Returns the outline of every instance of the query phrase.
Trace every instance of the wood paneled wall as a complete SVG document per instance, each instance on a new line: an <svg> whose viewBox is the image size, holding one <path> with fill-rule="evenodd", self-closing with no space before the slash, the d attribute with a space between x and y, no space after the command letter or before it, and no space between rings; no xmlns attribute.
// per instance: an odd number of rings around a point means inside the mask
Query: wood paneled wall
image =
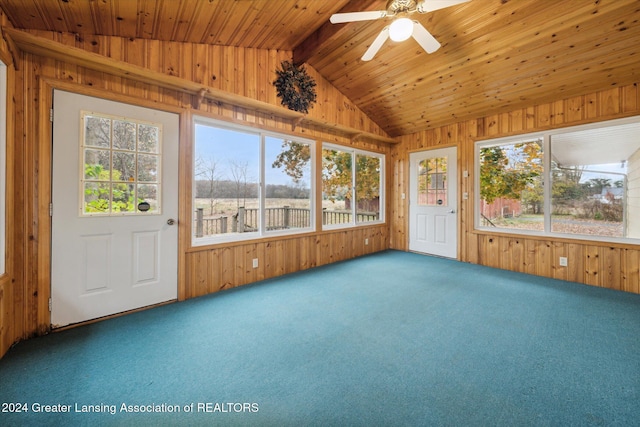
<svg viewBox="0 0 640 427"><path fill-rule="evenodd" d="M190 251L187 255L185 298L190 298L290 273L324 265L388 249L388 225L383 225L328 232L317 234L262 241ZM258 268L252 268L252 261L255 257L260 260ZM366 238L369 245L364 244Z"/></svg>
<svg viewBox="0 0 640 427"><path fill-rule="evenodd" d="M293 128L291 121L269 114L207 100L199 104L192 95L130 80L87 68L10 49L1 41L0 57L16 61L16 71L11 67L14 106L8 163L15 181L9 183L11 232L8 243L10 271L0 278L0 357L17 340L47 332L51 326L48 305L50 294L50 230L49 204L51 200L51 127L49 113L54 88L180 113L179 279L178 290L180 300L382 250L388 248L388 224L337 231L319 231L303 235L193 248L190 239L192 147L190 138L191 118L198 114L308 138L386 153L390 152L389 144L349 139L345 132L333 132L331 126L299 125ZM38 32L39 36L160 72L275 105L280 104L272 83L281 61L291 58L291 52L200 45L106 37L82 39L70 34ZM317 83L318 102L310 112L321 122L385 136L383 131L338 91L309 68ZM259 258L259 268L252 268L252 258ZM3 15L1 25L11 26Z"/></svg>
<svg viewBox="0 0 640 427"><path fill-rule="evenodd" d="M640 92L636 83L628 86L611 88L599 92L515 110L508 113L465 121L414 134L401 137L401 143L393 147L391 156L392 178L390 247L402 250L408 250L408 205L401 198L401 193L408 193L408 160L410 152L453 145L458 147L459 194L467 192L470 198L459 201L459 260L467 262L631 292L640 293L640 245L602 243L592 241L493 233L474 229L474 143L478 140L526 133L548 129L571 126L636 115L640 115ZM559 256L568 257L568 266L559 266ZM469 178L463 178L463 171L468 171Z"/></svg>

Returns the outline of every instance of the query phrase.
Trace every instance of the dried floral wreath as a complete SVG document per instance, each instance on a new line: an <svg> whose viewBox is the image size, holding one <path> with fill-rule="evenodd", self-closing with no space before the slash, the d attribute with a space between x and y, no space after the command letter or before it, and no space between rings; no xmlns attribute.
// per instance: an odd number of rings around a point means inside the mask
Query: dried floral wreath
<svg viewBox="0 0 640 427"><path fill-rule="evenodd" d="M315 90L316 82L307 73L305 67L296 65L288 61L283 61L281 64L282 70L276 70L278 77L273 83L277 90L277 94L281 99L281 103L292 110L300 112L307 113L312 103L316 102L316 94Z"/></svg>

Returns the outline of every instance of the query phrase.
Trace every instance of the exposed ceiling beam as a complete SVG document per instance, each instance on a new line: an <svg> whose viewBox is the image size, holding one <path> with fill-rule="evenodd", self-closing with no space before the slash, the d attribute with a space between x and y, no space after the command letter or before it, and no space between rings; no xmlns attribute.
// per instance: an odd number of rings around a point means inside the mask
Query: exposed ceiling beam
<svg viewBox="0 0 640 427"><path fill-rule="evenodd" d="M301 64L308 61L322 46L325 43L340 36L343 32L347 31L348 24L333 24L328 21L320 26L316 31L296 46L293 50L293 62L296 64ZM353 0L337 12L338 13L377 10L384 10L384 4L379 0Z"/></svg>

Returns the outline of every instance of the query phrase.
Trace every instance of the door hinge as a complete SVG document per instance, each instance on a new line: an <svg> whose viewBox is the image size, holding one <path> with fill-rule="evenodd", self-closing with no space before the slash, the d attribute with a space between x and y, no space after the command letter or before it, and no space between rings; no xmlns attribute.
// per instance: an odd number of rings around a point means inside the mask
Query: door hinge
<svg viewBox="0 0 640 427"><path fill-rule="evenodd" d="M49 298L48 302L48 306L49 312L52 312L52 298Z"/></svg>
<svg viewBox="0 0 640 427"><path fill-rule="evenodd" d="M54 204L50 203L49 208L49 214L51 218L53 214L53 205Z"/></svg>
<svg viewBox="0 0 640 427"><path fill-rule="evenodd" d="M54 115L54 111L52 107L50 110L50 122L53 122Z"/></svg>

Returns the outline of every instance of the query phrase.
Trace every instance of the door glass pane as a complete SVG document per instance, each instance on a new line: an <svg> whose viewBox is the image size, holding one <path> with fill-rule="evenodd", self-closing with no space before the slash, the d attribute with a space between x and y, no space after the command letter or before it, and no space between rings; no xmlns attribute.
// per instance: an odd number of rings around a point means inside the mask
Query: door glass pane
<svg viewBox="0 0 640 427"><path fill-rule="evenodd" d="M100 147L104 147L109 148L111 144L111 120L107 118L92 116L85 116L85 129L84 144L85 146Z"/></svg>
<svg viewBox="0 0 640 427"><path fill-rule="evenodd" d="M159 153L159 130L158 126L152 125L140 124L138 127L138 152L155 153Z"/></svg>
<svg viewBox="0 0 640 427"><path fill-rule="evenodd" d="M132 151L135 150L136 134L136 124L131 122L118 120L113 120L113 148Z"/></svg>
<svg viewBox="0 0 640 427"><path fill-rule="evenodd" d="M138 167L137 171L138 175L138 182L156 182L158 175L157 176L158 168L158 156L151 155L139 154L138 157Z"/></svg>
<svg viewBox="0 0 640 427"><path fill-rule="evenodd" d="M110 181L110 151L106 150L85 149L84 162L84 174L85 179L96 181Z"/></svg>
<svg viewBox="0 0 640 427"><path fill-rule="evenodd" d="M124 120L93 113L83 113L84 130L82 138L82 150L84 162L81 178L82 204L81 212L86 215L103 214L137 214L160 213L160 182L159 167L161 163L161 152L160 148L161 126L156 124L141 123L131 119ZM150 184L145 186L137 183Z"/></svg>
<svg viewBox="0 0 640 427"><path fill-rule="evenodd" d="M84 184L83 192L84 196L83 198L84 202L84 213L101 214L108 214L110 211L110 183L88 182Z"/></svg>
<svg viewBox="0 0 640 427"><path fill-rule="evenodd" d="M116 213L135 212L137 205L135 198L135 185L123 183L114 183L112 186L112 212Z"/></svg>
<svg viewBox="0 0 640 427"><path fill-rule="evenodd" d="M112 181L134 181L135 171L135 153L117 152L113 152L113 160Z"/></svg>
<svg viewBox="0 0 640 427"><path fill-rule="evenodd" d="M159 186L156 184L138 184L137 195L138 199L137 202L137 206L138 210L147 208L147 207L142 204L148 204L148 212L151 213L157 213L158 209L158 191Z"/></svg>
<svg viewBox="0 0 640 427"><path fill-rule="evenodd" d="M448 206L447 187L447 157L428 158L419 162L417 171L418 175L418 205L425 206Z"/></svg>

